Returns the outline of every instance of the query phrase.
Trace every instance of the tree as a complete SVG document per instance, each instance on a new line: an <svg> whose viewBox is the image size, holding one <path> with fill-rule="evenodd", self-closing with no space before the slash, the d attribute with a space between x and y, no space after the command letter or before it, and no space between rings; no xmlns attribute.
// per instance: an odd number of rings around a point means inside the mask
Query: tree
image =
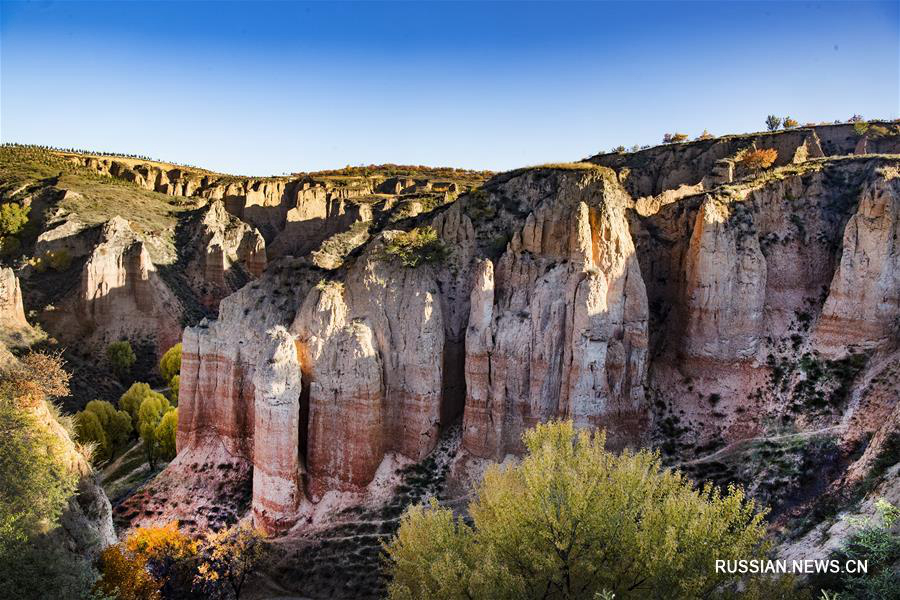
<svg viewBox="0 0 900 600"><path fill-rule="evenodd" d="M776 149L772 148L770 149L759 149L748 151L739 159L739 163L751 171L758 171L770 167L777 158L778 153Z"/></svg>
<svg viewBox="0 0 900 600"><path fill-rule="evenodd" d="M115 374L120 378L127 376L136 361L136 357L130 344L127 340L123 340L111 343L107 349L107 358L110 365Z"/></svg>
<svg viewBox="0 0 900 600"><path fill-rule="evenodd" d="M407 232L403 231L394 232L393 236L386 240L385 249L386 254L397 257L404 266L414 268L422 264L439 262L443 260L449 255L450 251L440 238L434 228L430 226L421 226Z"/></svg>
<svg viewBox="0 0 900 600"><path fill-rule="evenodd" d="M84 443L94 444L93 458L100 462L104 462L110 459L111 453L111 445L104 429L96 413L86 410L77 414L76 419L76 432L78 440Z"/></svg>
<svg viewBox="0 0 900 600"><path fill-rule="evenodd" d="M161 526L138 527L123 541L107 549L103 554L100 561L101 577L96 586L97 591L113 595L118 598L177 598L188 597L195 573L195 562L199 544L180 532L177 520Z"/></svg>
<svg viewBox="0 0 900 600"><path fill-rule="evenodd" d="M160 588L161 584L148 572L146 558L138 555L129 555L117 544L108 547L101 552L98 563L102 575L94 587L96 591L118 600L161 600Z"/></svg>
<svg viewBox="0 0 900 600"><path fill-rule="evenodd" d="M120 409L127 412L131 417L134 429L138 431L139 425L138 415L141 405L145 399L149 398L166 399L163 395L157 392L153 391L149 384L138 382L131 385L127 391L121 396L118 404Z"/></svg>
<svg viewBox="0 0 900 600"><path fill-rule="evenodd" d="M178 412L177 409L172 409L165 412L156 428L154 433L159 455L162 459L168 461L174 459L176 455L176 441Z"/></svg>
<svg viewBox="0 0 900 600"><path fill-rule="evenodd" d="M788 116L786 116L783 121L783 125L784 129L794 128L799 125L798 121Z"/></svg>
<svg viewBox="0 0 900 600"><path fill-rule="evenodd" d="M118 410L109 402L101 400L92 400L86 405L85 410L77 415L76 419L79 423L85 413L90 412L96 416L103 430L109 449L107 458L111 458L115 453L126 445L130 438L133 428L130 414L123 410Z"/></svg>
<svg viewBox="0 0 900 600"><path fill-rule="evenodd" d="M77 472L70 468L62 440L42 422L35 411L50 398L68 394L68 378L58 357L42 354L33 354L22 359L21 365L0 378L0 557L28 540L36 533L55 523L75 490L79 476Z"/></svg>
<svg viewBox="0 0 900 600"><path fill-rule="evenodd" d="M177 406L178 402L180 386L180 375L174 375L169 383L169 389L168 396L173 405Z"/></svg>
<svg viewBox="0 0 900 600"><path fill-rule="evenodd" d="M677 132L671 135L671 142L674 143L680 143L685 141L688 139L688 135L683 133L677 133Z"/></svg>
<svg viewBox="0 0 900 600"><path fill-rule="evenodd" d="M71 466L71 447L59 428L69 429L70 424L66 419L55 416L55 409L50 403L52 398L68 394L68 375L59 356L35 353L26 356L0 377L0 598L15 598L19 600L41 600L45 598L81 598L88 592L94 577L89 563L61 546L53 534L60 516L75 492L81 474Z"/></svg>
<svg viewBox="0 0 900 600"><path fill-rule="evenodd" d="M162 377L165 382L170 383L173 377L180 374L182 348L182 344L178 343L167 350L163 355L159 363L159 370Z"/></svg>
<svg viewBox="0 0 900 600"><path fill-rule="evenodd" d="M156 460L159 456L158 442L156 432L164 414L171 409L168 399L157 393L153 393L156 395L147 397L142 401L138 413L138 431L145 448L147 459L151 468L155 468Z"/></svg>
<svg viewBox="0 0 900 600"><path fill-rule="evenodd" d="M704 129L702 133L697 137L697 140L702 140L713 139L715 136L708 132L708 130Z"/></svg>
<svg viewBox="0 0 900 600"><path fill-rule="evenodd" d="M774 131L778 130L782 123L782 119L774 115L769 115L766 119L766 124L768 131Z"/></svg>
<svg viewBox="0 0 900 600"><path fill-rule="evenodd" d="M736 576L716 573L713 561L759 558L766 552L763 513L734 486L724 493L708 484L700 489L678 472L663 468L658 455L645 450L618 455L605 451L605 433L576 432L572 422L538 425L523 436L528 452L519 465L490 467L468 508L474 523L470 526L433 502L429 508L418 506L405 513L396 536L386 547L390 575L389 596L394 599L533 598L591 599L608 589L619 600L638 598L697 598L736 584Z"/></svg>
<svg viewBox="0 0 900 600"><path fill-rule="evenodd" d="M266 551L264 543L265 535L245 522L219 532L209 534L205 540L197 575L195 579L195 587L207 597L227 597L231 593L236 600L240 598L240 594L247 577L256 570L266 556Z"/></svg>
<svg viewBox="0 0 900 600"><path fill-rule="evenodd" d="M30 207L21 205L16 202L7 202L0 205L0 235L5 236L10 236L18 234L27 223Z"/></svg>

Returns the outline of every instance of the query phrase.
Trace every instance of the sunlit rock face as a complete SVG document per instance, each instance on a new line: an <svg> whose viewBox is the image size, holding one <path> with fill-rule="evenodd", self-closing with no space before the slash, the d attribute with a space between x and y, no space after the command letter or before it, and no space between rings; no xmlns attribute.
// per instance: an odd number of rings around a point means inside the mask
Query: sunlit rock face
<svg viewBox="0 0 900 600"><path fill-rule="evenodd" d="M134 231L130 222L121 217L115 217L101 226L97 241L84 261L75 289L63 299L61 306L51 307L42 314L41 320L49 331L66 342L75 342L104 348L108 343L123 339L150 339L161 352L178 342L181 336L182 304L160 275L143 238Z"/></svg>
<svg viewBox="0 0 900 600"><path fill-rule="evenodd" d="M392 228L388 223L341 263L326 270L306 259L274 259L261 276L222 301L218 318L184 330L178 456L163 478L193 477L192 464L230 464L225 492L221 480L201 475L191 510L240 485L250 486L250 508L256 522L273 533L301 527L319 506L365 501L388 467L423 460L435 449L441 432L462 421L461 450L450 476L465 478L468 466L520 455L526 428L552 419L571 419L581 428L605 429L611 449L657 444L685 461L720 446L763 434L771 421L789 422L802 431L846 427L847 440L875 435L896 404L889 390L876 383L897 343L897 165L887 158L809 160L830 154L840 141L805 132L709 148L712 174L693 171L672 148L673 173L684 174L673 180L660 180L652 169L619 171L595 165L535 168L498 176L481 190ZM856 379L841 388L834 381L819 381L815 394L835 398L832 412L804 410L799 394L808 375L794 366L817 363L823 368L865 351ZM406 267L389 250L400 229L431 226L450 252L442 261ZM743 175L735 162L722 182L709 179L744 148L775 147L789 154L773 174ZM328 217L328 205L310 187L296 212L297 222ZM628 192L636 185L648 194L637 198Z"/></svg>

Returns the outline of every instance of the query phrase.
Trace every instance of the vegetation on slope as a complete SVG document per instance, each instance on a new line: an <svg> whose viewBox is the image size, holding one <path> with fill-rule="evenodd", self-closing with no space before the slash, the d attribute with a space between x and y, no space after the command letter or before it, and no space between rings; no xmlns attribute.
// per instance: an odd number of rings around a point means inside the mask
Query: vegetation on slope
<svg viewBox="0 0 900 600"><path fill-rule="evenodd" d="M392 599L537 598L622 598L699 598L722 594L728 597L774 597L769 585L780 586L790 582L756 581L738 594L738 576L715 572L714 561L761 558L766 554L764 513L736 487L723 493L708 485L698 491L690 480L661 466L658 456L646 451L617 455L606 451L604 433L576 432L571 422L538 425L524 435L528 453L517 466L491 466L468 509L473 521L471 525L453 516L453 512L432 502L429 507L415 507L406 514L395 538L386 547L390 577L389 595Z"/></svg>

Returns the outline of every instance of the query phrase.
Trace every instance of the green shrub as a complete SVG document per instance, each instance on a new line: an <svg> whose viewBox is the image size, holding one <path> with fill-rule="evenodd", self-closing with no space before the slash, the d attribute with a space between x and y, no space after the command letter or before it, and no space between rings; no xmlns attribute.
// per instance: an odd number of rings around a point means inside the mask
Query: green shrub
<svg viewBox="0 0 900 600"><path fill-rule="evenodd" d="M75 417L80 441L96 443L102 449L102 453L95 456L101 460L107 460L111 458L128 443L133 430L131 417L129 413L123 410L118 410L109 402L101 400L91 400L86 406L84 410ZM102 430L103 436L96 434L96 428L90 414L97 418L97 422Z"/></svg>
<svg viewBox="0 0 900 600"><path fill-rule="evenodd" d="M77 439L83 443L89 444L93 444L93 452L92 457L95 461L104 462L110 458L111 454L111 446L105 431L98 417L95 413L88 411L82 411L76 415L76 431Z"/></svg>
<svg viewBox="0 0 900 600"><path fill-rule="evenodd" d="M177 409L171 409L164 413L159 423L155 429L154 434L160 458L168 461L174 459L176 455L176 440L178 417L178 413Z"/></svg>
<svg viewBox="0 0 900 600"><path fill-rule="evenodd" d="M737 576L715 573L714 560L761 558L766 553L764 516L736 487L723 494L709 485L699 489L679 473L662 467L658 455L645 451L616 454L605 451L605 434L576 431L571 422L538 425L523 436L528 452L518 465L491 466L468 508L472 525L432 501L430 507L414 506L403 517L397 534L387 546L390 599L537 598L543 597L591 600L608 589L619 600L651 598L688 599L708 597L736 583Z"/></svg>
<svg viewBox="0 0 900 600"><path fill-rule="evenodd" d="M868 122L862 121L854 122L853 128L856 135L861 136L865 135L870 127Z"/></svg>
<svg viewBox="0 0 900 600"><path fill-rule="evenodd" d="M424 264L439 263L449 255L449 250L439 238L435 229L429 226L415 228L407 232L395 232L385 245L385 250L388 255L396 257L405 266L414 268Z"/></svg>
<svg viewBox="0 0 900 600"><path fill-rule="evenodd" d="M782 123L782 119L774 115L769 115L766 119L766 124L768 131L775 131L779 129Z"/></svg>
<svg viewBox="0 0 900 600"><path fill-rule="evenodd" d="M178 343L167 350L163 355L159 363L159 371L164 381L170 384L173 377L180 374L182 348L182 344Z"/></svg>
<svg viewBox="0 0 900 600"><path fill-rule="evenodd" d="M180 375L174 375L169 383L169 389L168 396L171 403L176 407L178 403L180 384Z"/></svg>
<svg viewBox="0 0 900 600"><path fill-rule="evenodd" d="M107 349L107 358L111 368L116 375L121 378L127 376L131 368L136 363L136 356L130 344L127 340L124 340L111 343Z"/></svg>
<svg viewBox="0 0 900 600"><path fill-rule="evenodd" d="M61 361L52 355L32 354L21 360L22 367L0 374L0 590L3 584L8 566L5 557L28 543L38 534L55 525L76 489L80 475L72 466L70 451L61 435L48 425L45 415L53 416L54 410L50 398L68 395L68 374L63 370Z"/></svg>
<svg viewBox="0 0 900 600"><path fill-rule="evenodd" d="M138 412L138 431L146 452L147 459L151 468L155 468L156 460L160 455L159 440L156 433L164 415L172 409L167 398L157 393L144 398L140 405Z"/></svg>
<svg viewBox="0 0 900 600"><path fill-rule="evenodd" d="M164 396L157 392L153 391L149 385L145 383L138 382L131 385L129 389L122 395L119 401L119 409L128 413L131 417L134 428L138 430L139 424L139 413L140 407L145 399L149 398L153 398L166 400Z"/></svg>
<svg viewBox="0 0 900 600"><path fill-rule="evenodd" d="M900 510L882 499L877 502L878 519L856 519L851 522L857 529L840 548L829 557L843 564L847 561L867 561L868 572L864 574L854 574L846 573L815 576L812 581L816 588L827 589L837 593L840 600L896 600L900 599L900 574L895 567L900 560L900 537L892 531L893 524L900 518Z"/></svg>
<svg viewBox="0 0 900 600"><path fill-rule="evenodd" d="M18 234L28 221L28 215L30 207L21 205L16 202L8 202L0 205L0 235L6 236Z"/></svg>

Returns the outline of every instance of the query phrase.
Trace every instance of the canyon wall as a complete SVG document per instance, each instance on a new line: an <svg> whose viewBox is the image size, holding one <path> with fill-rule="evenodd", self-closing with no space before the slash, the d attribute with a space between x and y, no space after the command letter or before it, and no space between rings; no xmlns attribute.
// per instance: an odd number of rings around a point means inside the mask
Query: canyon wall
<svg viewBox="0 0 900 600"><path fill-rule="evenodd" d="M521 432L537 422L568 417L581 427L606 428L610 448L657 446L670 461L707 480L758 439L826 436L835 444L835 461L844 470L870 440L883 447L890 432L897 391L888 383L898 358L898 159L879 155L831 156L852 153L848 130L795 129L784 133L685 144L626 156L627 163L554 165L503 173L455 201L386 219L384 211L340 203L313 186L287 211L280 235L290 231L290 211L297 211L296 244L306 244L313 223L366 223L367 230L340 260L323 265L309 258L267 258L267 268L257 279L221 301L218 318L185 329L177 458L153 485L169 502L150 503L152 516L133 514L133 523L178 516L193 525L218 525L249 511L270 532L300 531L320 508L364 502L384 480L385 472L428 458L442 434L461 420L461 446L449 476L468 484L484 464L522 454ZM411 268L393 253L395 243L414 227L433 227L447 253L443 258ZM757 172L741 171L733 157L748 148L778 149L777 166ZM813 484L782 480L763 491L780 506L803 501ZM813 479L826 488L834 472L823 468ZM646 160L664 152L662 167Z"/></svg>

